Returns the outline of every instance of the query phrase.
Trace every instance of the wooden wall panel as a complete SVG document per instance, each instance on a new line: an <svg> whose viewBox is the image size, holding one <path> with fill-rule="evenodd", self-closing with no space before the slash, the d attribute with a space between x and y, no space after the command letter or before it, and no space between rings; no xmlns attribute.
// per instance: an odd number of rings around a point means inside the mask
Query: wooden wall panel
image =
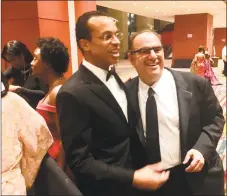
<svg viewBox="0 0 227 196"><path fill-rule="evenodd" d="M199 45L203 45L207 48L207 42L208 36L210 36L207 32L208 20L211 16L208 14L192 14L190 15L176 15L175 17L174 30L174 34L173 41L174 39L173 50L173 59L192 59L197 51ZM191 34L193 36L191 38L187 37L188 34ZM210 23L209 27L212 28Z"/></svg>
<svg viewBox="0 0 227 196"><path fill-rule="evenodd" d="M29 49L32 52L35 48L35 41L36 39L39 35L39 29L37 17L37 5L36 1L3 1L1 2L2 10L2 16L1 20L2 24L1 39L1 50L7 42L11 40L19 40L26 44L26 45ZM6 68L6 64L2 59L1 62L1 66L3 72L7 67Z"/></svg>

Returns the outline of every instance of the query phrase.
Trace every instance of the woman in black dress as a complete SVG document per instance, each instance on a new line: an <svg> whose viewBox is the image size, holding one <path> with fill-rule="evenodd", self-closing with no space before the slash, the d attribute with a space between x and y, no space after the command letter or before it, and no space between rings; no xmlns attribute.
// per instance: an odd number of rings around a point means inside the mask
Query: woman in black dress
<svg viewBox="0 0 227 196"><path fill-rule="evenodd" d="M15 92L24 98L30 105L32 107L35 109L39 101L40 100L44 97L48 89L47 88L39 79L31 75L31 66L30 64L33 59L33 56L26 46L25 44L20 41L14 40L10 40L12 41L7 42L3 48L1 55L2 59L7 63L9 64L9 66L3 73L4 76L9 80L10 80L9 90Z"/></svg>

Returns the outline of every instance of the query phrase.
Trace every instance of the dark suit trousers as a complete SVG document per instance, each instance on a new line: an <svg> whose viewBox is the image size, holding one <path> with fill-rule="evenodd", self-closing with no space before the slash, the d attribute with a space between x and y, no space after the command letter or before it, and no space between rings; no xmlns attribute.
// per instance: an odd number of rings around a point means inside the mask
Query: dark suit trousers
<svg viewBox="0 0 227 196"><path fill-rule="evenodd" d="M165 196L169 195L180 196L192 196L192 194L187 181L186 179L185 170L185 166L181 165L177 166L176 166L170 169L170 176L168 181L158 190L157 191L157 196Z"/></svg>
<svg viewBox="0 0 227 196"><path fill-rule="evenodd" d="M181 165L170 169L170 176L167 182L159 189L155 191L145 191L137 190L137 192L136 196L192 196L188 183L186 179L185 172L185 166Z"/></svg>

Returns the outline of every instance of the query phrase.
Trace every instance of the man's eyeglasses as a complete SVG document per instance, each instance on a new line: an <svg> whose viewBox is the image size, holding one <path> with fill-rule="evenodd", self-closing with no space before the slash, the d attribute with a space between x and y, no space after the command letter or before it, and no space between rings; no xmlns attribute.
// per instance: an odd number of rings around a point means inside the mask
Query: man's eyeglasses
<svg viewBox="0 0 227 196"><path fill-rule="evenodd" d="M136 54L136 53L143 56L146 56L151 54L151 50L152 50L157 54L159 54L163 49L163 47L161 46L157 46L159 47L144 48L143 48L136 50L132 51L134 50L132 50L128 52L132 54Z"/></svg>
<svg viewBox="0 0 227 196"><path fill-rule="evenodd" d="M112 42L114 40L114 36L117 37L118 40L122 40L123 38L123 33L119 32L115 33L116 34L109 32L106 33L99 37L97 38L101 39L106 42Z"/></svg>

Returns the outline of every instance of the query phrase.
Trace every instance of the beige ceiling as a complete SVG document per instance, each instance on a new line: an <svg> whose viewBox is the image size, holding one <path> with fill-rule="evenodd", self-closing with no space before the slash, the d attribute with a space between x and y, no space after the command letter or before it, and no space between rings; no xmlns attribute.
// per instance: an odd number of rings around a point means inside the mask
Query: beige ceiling
<svg viewBox="0 0 227 196"><path fill-rule="evenodd" d="M227 27L226 20L226 2L217 0L219 1L96 1L97 5L114 9L135 14L166 21L170 22L174 22L174 15L196 14L197 13L208 13L213 15L213 28Z"/></svg>

